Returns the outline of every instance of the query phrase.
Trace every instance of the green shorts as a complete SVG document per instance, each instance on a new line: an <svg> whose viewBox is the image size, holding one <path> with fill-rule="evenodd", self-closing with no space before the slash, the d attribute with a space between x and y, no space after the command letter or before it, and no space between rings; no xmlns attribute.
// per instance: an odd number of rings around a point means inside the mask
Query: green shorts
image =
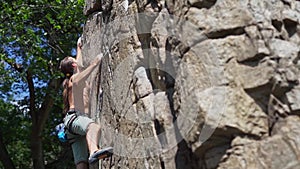
<svg viewBox="0 0 300 169"><path fill-rule="evenodd" d="M70 126L72 132L70 133L67 129L67 136L68 140L70 140L73 153L74 159L75 164L78 164L80 162L87 162L88 158L88 149L85 136L89 124L94 122L93 120L84 115L80 114L79 113ZM68 114L65 116L64 121L66 127L70 119L74 116L76 116L76 114L75 113L70 115Z"/></svg>

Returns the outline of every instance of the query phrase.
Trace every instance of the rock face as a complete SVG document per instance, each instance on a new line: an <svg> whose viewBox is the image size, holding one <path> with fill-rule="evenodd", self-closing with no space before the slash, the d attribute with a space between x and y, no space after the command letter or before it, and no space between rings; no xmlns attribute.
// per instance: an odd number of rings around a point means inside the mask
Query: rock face
<svg viewBox="0 0 300 169"><path fill-rule="evenodd" d="M88 17L82 33L84 66L88 65L98 54L103 53L104 57L101 65L91 78L92 86L90 104L90 116L102 126L101 139L98 143L102 146L109 145L114 147L114 156L109 160L100 161L99 168L123 168L212 169L242 168L249 169L292 169L300 168L300 73L300 1L295 0L116 0L85 0L84 14Z"/></svg>

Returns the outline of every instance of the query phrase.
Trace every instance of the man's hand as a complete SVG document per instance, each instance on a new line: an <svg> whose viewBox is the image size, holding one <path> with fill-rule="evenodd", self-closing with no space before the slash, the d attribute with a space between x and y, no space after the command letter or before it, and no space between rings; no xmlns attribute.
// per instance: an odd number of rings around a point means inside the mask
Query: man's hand
<svg viewBox="0 0 300 169"><path fill-rule="evenodd" d="M82 45L82 41L81 37L79 37L77 43L77 47L80 47L81 49Z"/></svg>
<svg viewBox="0 0 300 169"><path fill-rule="evenodd" d="M96 57L101 60L103 58L103 54L101 53L96 56Z"/></svg>

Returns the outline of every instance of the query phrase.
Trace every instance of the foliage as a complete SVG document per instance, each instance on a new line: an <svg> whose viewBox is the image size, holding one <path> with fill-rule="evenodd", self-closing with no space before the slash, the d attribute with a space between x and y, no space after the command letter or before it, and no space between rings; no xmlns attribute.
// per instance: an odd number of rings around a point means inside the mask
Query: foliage
<svg viewBox="0 0 300 169"><path fill-rule="evenodd" d="M7 103L2 100L0 100L0 114L1 120L0 118L2 129L1 127L1 132L3 136L5 146L6 145L7 145L7 149L11 150L13 152L17 152L19 151L21 153L16 153L10 158L15 162L15 166L29 166L31 161L26 159L30 159L30 150L28 146L29 142L28 141L29 129L28 131L29 124L27 119L23 117L22 111L19 110L18 106L13 104Z"/></svg>
<svg viewBox="0 0 300 169"><path fill-rule="evenodd" d="M50 85L51 80L56 79L60 79L61 75L58 70L59 62L64 56L75 54L71 52L76 46L77 39L82 31L81 28L85 19L82 13L84 1L66 0L56 0L52 1L44 0L2 0L0 6L0 88L0 120L3 134L3 138L8 150L10 156L13 161L16 168L32 168L32 161L30 160L30 141L29 137L32 126L33 119L30 109L30 103L31 99L28 81L28 74L32 75L34 91L34 109L39 110L46 99L46 93L51 92L51 97L55 98L50 114L42 134L44 145L45 161L50 162L56 160L62 148L52 133L55 126L61 119L60 113L62 105L60 91L54 92Z"/></svg>

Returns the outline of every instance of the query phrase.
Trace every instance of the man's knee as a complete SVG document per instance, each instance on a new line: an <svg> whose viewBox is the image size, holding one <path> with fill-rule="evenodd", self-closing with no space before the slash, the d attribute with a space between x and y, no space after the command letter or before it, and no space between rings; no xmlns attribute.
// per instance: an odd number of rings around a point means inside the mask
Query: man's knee
<svg viewBox="0 0 300 169"><path fill-rule="evenodd" d="M87 128L87 132L92 131L92 130L95 131L99 131L100 129L100 125L94 122L93 122L89 124Z"/></svg>
<svg viewBox="0 0 300 169"><path fill-rule="evenodd" d="M100 125L94 122L93 122L89 124L88 127L89 128L99 128L100 130Z"/></svg>

